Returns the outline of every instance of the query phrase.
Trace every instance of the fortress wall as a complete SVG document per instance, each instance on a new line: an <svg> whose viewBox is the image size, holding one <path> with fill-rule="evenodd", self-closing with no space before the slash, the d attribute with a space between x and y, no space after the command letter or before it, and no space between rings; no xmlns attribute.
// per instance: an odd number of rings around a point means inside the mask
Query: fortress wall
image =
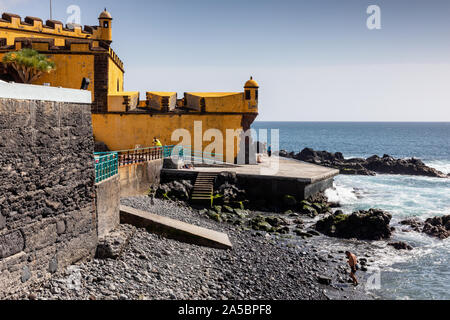
<svg viewBox="0 0 450 320"><path fill-rule="evenodd" d="M159 138L163 145L176 145L182 141L172 141L172 133L177 129L185 129L191 134L191 141L184 141L183 145L189 145L194 146L194 125L196 121L202 122L202 130L200 140L208 129L218 129L223 135L224 139L222 147L224 152L217 150L214 152L226 154L226 150L230 150L233 154L233 160L237 154L239 142L237 137L233 142L227 144L226 137L226 133L227 129L235 130L245 128L250 126L257 114L249 116L237 113L222 114L212 113L189 113L177 115L175 114L131 114L110 113L106 114L92 114L93 122L94 134L96 141L104 142L110 150L123 150L134 149L136 145L148 147L153 145L153 139L155 136ZM210 141L203 141L203 149L212 143L215 140Z"/></svg>
<svg viewBox="0 0 450 320"><path fill-rule="evenodd" d="M34 100L23 100L0 98L0 288L0 298L7 296L35 282L39 282L68 265L94 257L97 241L96 218L94 192L94 183L95 177L93 155L94 144L92 134L90 104ZM27 85L21 92L27 92ZM65 88L66 96L71 97ZM41 90L51 90L45 87Z"/></svg>

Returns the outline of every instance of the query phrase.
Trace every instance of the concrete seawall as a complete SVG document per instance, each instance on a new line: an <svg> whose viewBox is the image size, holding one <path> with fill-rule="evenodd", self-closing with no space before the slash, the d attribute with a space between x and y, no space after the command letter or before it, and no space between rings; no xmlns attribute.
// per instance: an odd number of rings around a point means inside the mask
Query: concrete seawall
<svg viewBox="0 0 450 320"><path fill-rule="evenodd" d="M321 178L311 179L304 179L295 177L283 176L267 176L255 174L240 173L236 173L238 183L238 187L245 190L249 200L262 200L278 202L286 195L294 196L298 200L305 200L312 196L329 188L333 187L334 176L338 173L332 170L330 174L325 175ZM185 170L163 169L161 173L161 183L166 183L177 180L186 180L195 181L199 171L189 170ZM217 173L224 172L236 172L226 168L219 169L215 168L210 170ZM208 168L202 168L201 172L207 172Z"/></svg>
<svg viewBox="0 0 450 320"><path fill-rule="evenodd" d="M120 202L120 179L118 174L97 184L96 185L96 204L98 224L97 230L99 239L104 237L119 226L120 222L120 212L119 208Z"/></svg>
<svg viewBox="0 0 450 320"><path fill-rule="evenodd" d="M144 195L148 194L149 189L152 185L156 185L160 183L160 176L163 165L163 160L160 159L136 164L129 165L119 168L120 184L120 197L127 197Z"/></svg>

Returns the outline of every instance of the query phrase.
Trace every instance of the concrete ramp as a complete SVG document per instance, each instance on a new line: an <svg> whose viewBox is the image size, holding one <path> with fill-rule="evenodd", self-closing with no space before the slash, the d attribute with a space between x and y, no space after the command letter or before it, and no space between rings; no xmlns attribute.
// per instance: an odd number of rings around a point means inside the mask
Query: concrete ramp
<svg viewBox="0 0 450 320"><path fill-rule="evenodd" d="M129 224L139 228L144 228L153 233L172 239L188 243L220 249L232 249L232 245L227 234L196 226L176 220L166 217L157 215L122 205L120 207L120 219L122 224Z"/></svg>

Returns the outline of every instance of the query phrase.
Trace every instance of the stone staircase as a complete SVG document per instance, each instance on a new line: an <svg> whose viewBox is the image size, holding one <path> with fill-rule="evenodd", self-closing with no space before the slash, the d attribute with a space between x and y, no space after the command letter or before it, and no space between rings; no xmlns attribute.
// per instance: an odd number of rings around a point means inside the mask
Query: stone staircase
<svg viewBox="0 0 450 320"><path fill-rule="evenodd" d="M211 205L212 198L214 190L214 183L216 176L217 178L217 173L200 172L197 176L194 186L191 198L191 202L194 204Z"/></svg>

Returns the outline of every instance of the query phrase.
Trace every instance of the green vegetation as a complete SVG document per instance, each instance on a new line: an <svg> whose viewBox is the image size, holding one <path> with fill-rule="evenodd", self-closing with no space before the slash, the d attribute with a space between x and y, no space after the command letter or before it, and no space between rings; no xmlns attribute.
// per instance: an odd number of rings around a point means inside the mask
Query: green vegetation
<svg viewBox="0 0 450 320"><path fill-rule="evenodd" d="M15 75L16 81L21 83L30 84L37 80L45 73L49 73L55 70L55 63L46 56L32 49L24 49L14 52L10 52L4 55L3 59L3 63L11 67L15 71Z"/></svg>

